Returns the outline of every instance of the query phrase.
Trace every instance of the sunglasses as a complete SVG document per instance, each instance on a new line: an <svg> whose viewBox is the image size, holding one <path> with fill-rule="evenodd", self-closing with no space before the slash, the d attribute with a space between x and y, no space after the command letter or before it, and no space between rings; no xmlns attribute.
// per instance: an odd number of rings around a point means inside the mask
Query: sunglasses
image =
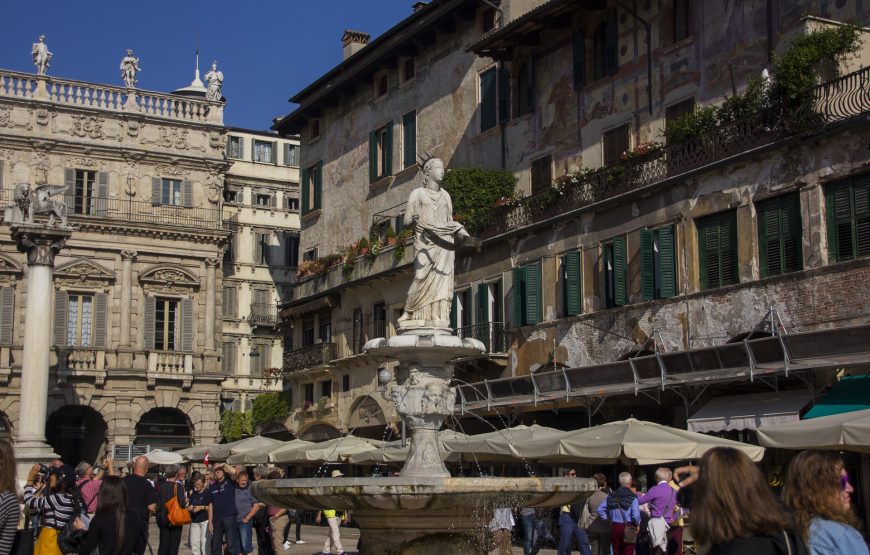
<svg viewBox="0 0 870 555"><path fill-rule="evenodd" d="M846 491L849 484L849 477L847 473L843 473L840 477L840 482L842 491Z"/></svg>

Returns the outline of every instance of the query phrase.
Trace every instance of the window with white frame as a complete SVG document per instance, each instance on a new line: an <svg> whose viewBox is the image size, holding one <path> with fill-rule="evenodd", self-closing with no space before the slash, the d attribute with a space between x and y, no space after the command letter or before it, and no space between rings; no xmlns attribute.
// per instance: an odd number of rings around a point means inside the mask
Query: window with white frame
<svg viewBox="0 0 870 555"><path fill-rule="evenodd" d="M163 178L162 183L161 202L165 205L170 205L181 206L183 203L182 180Z"/></svg>
<svg viewBox="0 0 870 555"><path fill-rule="evenodd" d="M94 314L93 305L93 296L88 294L83 294L69 293L67 307L67 345L71 346L88 347L93 345L93 319Z"/></svg>
<svg viewBox="0 0 870 555"><path fill-rule="evenodd" d="M154 334L154 346L156 350L172 351L176 350L179 311L178 308L178 301L174 299L162 298L157 298L155 303Z"/></svg>
<svg viewBox="0 0 870 555"><path fill-rule="evenodd" d="M275 163L275 143L266 141L254 140L253 143L253 161L263 163Z"/></svg>
<svg viewBox="0 0 870 555"><path fill-rule="evenodd" d="M228 158L235 159L243 159L243 141L242 137L229 136L227 146L227 154Z"/></svg>

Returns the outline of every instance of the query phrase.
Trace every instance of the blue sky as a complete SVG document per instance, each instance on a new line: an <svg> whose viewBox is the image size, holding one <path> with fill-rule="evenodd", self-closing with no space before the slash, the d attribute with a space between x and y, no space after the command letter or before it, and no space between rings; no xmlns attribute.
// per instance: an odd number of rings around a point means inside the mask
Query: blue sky
<svg viewBox="0 0 870 555"><path fill-rule="evenodd" d="M0 69L35 72L30 55L31 44L43 33L54 56L48 75L92 82L120 85L119 62L129 47L140 60L139 88L166 92L188 85L193 78L195 43L199 35L201 74L205 74L212 60L217 60L225 76L223 93L228 102L224 121L229 125L266 130L274 117L292 111L287 99L341 61L341 36L345 27L366 32L376 37L412 13L413 0L280 0L240 1L214 0L207 2L153 0L149 2L72 0L12 0L3 2L3 30L0 34Z"/></svg>

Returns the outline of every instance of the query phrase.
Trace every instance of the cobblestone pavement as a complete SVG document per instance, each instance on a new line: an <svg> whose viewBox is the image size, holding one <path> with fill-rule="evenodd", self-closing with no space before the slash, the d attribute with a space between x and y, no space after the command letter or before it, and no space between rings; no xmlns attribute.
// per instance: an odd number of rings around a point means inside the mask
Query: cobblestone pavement
<svg viewBox="0 0 870 555"><path fill-rule="evenodd" d="M307 543L303 545L293 545L281 555L320 555L323 544L328 534L328 527L303 525L301 537ZM357 555L356 547L359 536L358 529L341 527L341 538L343 546L350 554ZM149 528L152 549L156 555L159 542L159 534L156 525L152 522ZM187 546L188 532L185 528L180 551L180 555L191 555L191 549ZM553 549L542 549L539 555L554 555L558 552ZM522 555L523 551L522 546L513 546L513 555ZM256 547L256 536L253 541ZM496 550L490 553L497 553Z"/></svg>

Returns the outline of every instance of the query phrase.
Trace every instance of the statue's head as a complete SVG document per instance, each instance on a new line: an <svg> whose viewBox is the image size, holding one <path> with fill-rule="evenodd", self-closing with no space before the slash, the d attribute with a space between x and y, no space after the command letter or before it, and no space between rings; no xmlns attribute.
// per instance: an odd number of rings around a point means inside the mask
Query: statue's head
<svg viewBox="0 0 870 555"><path fill-rule="evenodd" d="M25 198L29 196L30 192L30 185L27 183L20 183L14 186L14 197L16 200Z"/></svg>
<svg viewBox="0 0 870 555"><path fill-rule="evenodd" d="M431 158L424 163L423 168L424 181L432 181L439 183L443 180L444 174L444 166L443 161L439 158Z"/></svg>
<svg viewBox="0 0 870 555"><path fill-rule="evenodd" d="M216 70L217 68L217 61L213 61L212 66L212 70Z"/></svg>
<svg viewBox="0 0 870 555"><path fill-rule="evenodd" d="M133 51L131 49L127 49L126 52L127 56L131 56L133 55Z"/></svg>
<svg viewBox="0 0 870 555"><path fill-rule="evenodd" d="M40 42L44 42L45 40L45 35L41 35L38 37L38 41Z"/></svg>

